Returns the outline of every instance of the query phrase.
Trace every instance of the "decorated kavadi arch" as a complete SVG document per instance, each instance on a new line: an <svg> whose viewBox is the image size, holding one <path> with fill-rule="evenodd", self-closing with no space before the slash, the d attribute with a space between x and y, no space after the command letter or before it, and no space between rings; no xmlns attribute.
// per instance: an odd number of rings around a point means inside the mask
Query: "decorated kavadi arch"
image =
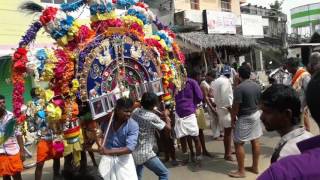
<svg viewBox="0 0 320 180"><path fill-rule="evenodd" d="M153 91L162 97L164 101L171 102L173 89L180 89L184 83L185 71L183 65L184 57L175 41L175 35L166 25L162 24L145 3L134 0L79 0L73 3L62 4L60 8L54 7L43 7L31 2L24 3L21 7L23 10L38 14L39 18L30 27L20 41L19 46L13 54L12 79L14 87L13 94L13 104L14 114L20 124L25 121L26 116L21 107L26 103L23 98L24 90L24 78L26 74L33 75L39 100L32 103L29 116L33 116L48 124L55 134L61 135L71 147L72 151L79 151L80 128L77 116L79 112L76 99L86 102L91 102L91 111L93 115L93 119L98 115L106 111L111 110L114 105L114 99L123 96L128 96L138 100L144 91ZM30 45L36 39L37 33L42 27L56 42L54 48L32 49ZM90 8L90 25L80 24L77 19L69 14L87 6ZM147 25L152 25L158 29L151 35L145 30ZM120 15L116 9L124 9Z"/></svg>
<svg viewBox="0 0 320 180"><path fill-rule="evenodd" d="M171 99L170 88L180 88L183 82L182 75L184 71L183 65L184 57L175 41L175 34L166 26L162 24L145 3L134 0L81 0L68 4L62 4L60 8L52 7L43 8L30 3L25 3L23 9L39 12L39 20L33 23L22 38L18 48L13 56L13 82L14 86L13 97L14 114L21 121L21 107L24 102L23 96L24 90L24 74L29 73L33 74L41 95L46 102L52 102L51 106L47 111L50 117L50 109L63 113L63 104L51 100L57 97L63 97L67 94L73 96L78 95L82 101L86 101L90 98L112 93L121 95L125 94L138 99L145 88L150 90L152 83L160 79L165 101ZM29 49L29 44L35 40L37 33L42 27L57 43L56 48L35 50ZM90 26L80 24L70 13L84 6L89 6L91 17ZM153 23L158 30L153 35L145 34L145 26ZM117 15L116 8L126 9L122 15ZM143 87L139 86L137 91L137 86L142 84L148 85ZM56 112L51 112L54 117ZM157 90L151 88L151 90L158 92Z"/></svg>

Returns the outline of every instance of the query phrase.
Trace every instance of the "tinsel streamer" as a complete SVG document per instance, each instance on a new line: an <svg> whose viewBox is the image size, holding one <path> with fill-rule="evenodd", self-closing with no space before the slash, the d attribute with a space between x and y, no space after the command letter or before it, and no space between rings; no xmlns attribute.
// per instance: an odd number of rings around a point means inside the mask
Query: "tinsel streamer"
<svg viewBox="0 0 320 180"><path fill-rule="evenodd" d="M164 25L156 16L156 20L152 22L157 26L158 30L163 30L168 29L168 26Z"/></svg>
<svg viewBox="0 0 320 180"><path fill-rule="evenodd" d="M27 31L25 35L23 36L22 37L22 38L19 44L19 47L24 47L26 46L36 38L37 32L41 29L42 25L39 21L35 22L34 22Z"/></svg>
<svg viewBox="0 0 320 180"><path fill-rule="evenodd" d="M77 10L86 3L86 0L80 0L70 3L65 3L61 4L60 8L61 8L62 11L67 12L72 12Z"/></svg>
<svg viewBox="0 0 320 180"><path fill-rule="evenodd" d="M16 123L16 119L13 118L9 120L3 129L4 129L3 133L1 130L0 135L0 145L1 145L6 142L8 138L12 136L14 133Z"/></svg>
<svg viewBox="0 0 320 180"><path fill-rule="evenodd" d="M99 46L104 37L103 36L99 36L89 44L87 46L84 50L80 52L79 56L78 65L78 71L81 72L83 68L83 65L88 54L90 54L91 51L98 46Z"/></svg>
<svg viewBox="0 0 320 180"><path fill-rule="evenodd" d="M120 8L124 8L128 9L132 6L138 2L138 0L117 0L117 4Z"/></svg>

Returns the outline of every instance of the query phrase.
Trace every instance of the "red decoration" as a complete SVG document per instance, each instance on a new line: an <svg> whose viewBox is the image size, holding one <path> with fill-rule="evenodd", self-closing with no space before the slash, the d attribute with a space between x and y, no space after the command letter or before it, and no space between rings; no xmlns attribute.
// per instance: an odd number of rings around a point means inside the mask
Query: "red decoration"
<svg viewBox="0 0 320 180"><path fill-rule="evenodd" d="M49 7L45 9L40 17L40 21L44 27L48 22L49 22L55 19L56 13L57 15L58 8L53 7Z"/></svg>

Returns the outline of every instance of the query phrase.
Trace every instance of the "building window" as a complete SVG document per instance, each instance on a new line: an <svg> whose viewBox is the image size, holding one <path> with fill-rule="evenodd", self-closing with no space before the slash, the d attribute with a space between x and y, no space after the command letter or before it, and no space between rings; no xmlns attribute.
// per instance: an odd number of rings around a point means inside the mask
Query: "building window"
<svg viewBox="0 0 320 180"><path fill-rule="evenodd" d="M200 5L199 0L190 0L191 8L192 9L199 10L200 9Z"/></svg>
<svg viewBox="0 0 320 180"><path fill-rule="evenodd" d="M77 0L41 0L42 3L50 3L55 4L70 3L75 1Z"/></svg>
<svg viewBox="0 0 320 180"><path fill-rule="evenodd" d="M221 11L230 12L231 12L231 0L221 0Z"/></svg>

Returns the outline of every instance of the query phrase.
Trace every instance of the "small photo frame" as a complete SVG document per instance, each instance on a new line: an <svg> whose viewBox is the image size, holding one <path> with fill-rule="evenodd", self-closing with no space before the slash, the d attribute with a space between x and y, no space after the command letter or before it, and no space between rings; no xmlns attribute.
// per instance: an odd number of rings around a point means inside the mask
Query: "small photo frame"
<svg viewBox="0 0 320 180"><path fill-rule="evenodd" d="M102 98L105 106L106 112L111 112L112 110L112 108L111 108L109 100L108 95L104 95Z"/></svg>
<svg viewBox="0 0 320 180"><path fill-rule="evenodd" d="M144 92L142 90L142 84L136 84L135 86L135 90L136 98L139 100L141 100L142 96Z"/></svg>
<svg viewBox="0 0 320 180"><path fill-rule="evenodd" d="M150 83L146 82L142 84L142 94L143 94L149 91L150 89L149 84Z"/></svg>
<svg viewBox="0 0 320 180"><path fill-rule="evenodd" d="M112 93L111 93L106 96L108 96L108 100L111 111L114 107L115 109L116 103L116 95Z"/></svg>
<svg viewBox="0 0 320 180"><path fill-rule="evenodd" d="M106 115L107 115L107 113L106 109L105 104L102 97L98 97L98 98L91 99L89 102L92 115L93 120L95 120Z"/></svg>
<svg viewBox="0 0 320 180"><path fill-rule="evenodd" d="M164 92L161 79L160 79L150 82L150 87L152 91L153 92L158 96L160 96L164 94Z"/></svg>

